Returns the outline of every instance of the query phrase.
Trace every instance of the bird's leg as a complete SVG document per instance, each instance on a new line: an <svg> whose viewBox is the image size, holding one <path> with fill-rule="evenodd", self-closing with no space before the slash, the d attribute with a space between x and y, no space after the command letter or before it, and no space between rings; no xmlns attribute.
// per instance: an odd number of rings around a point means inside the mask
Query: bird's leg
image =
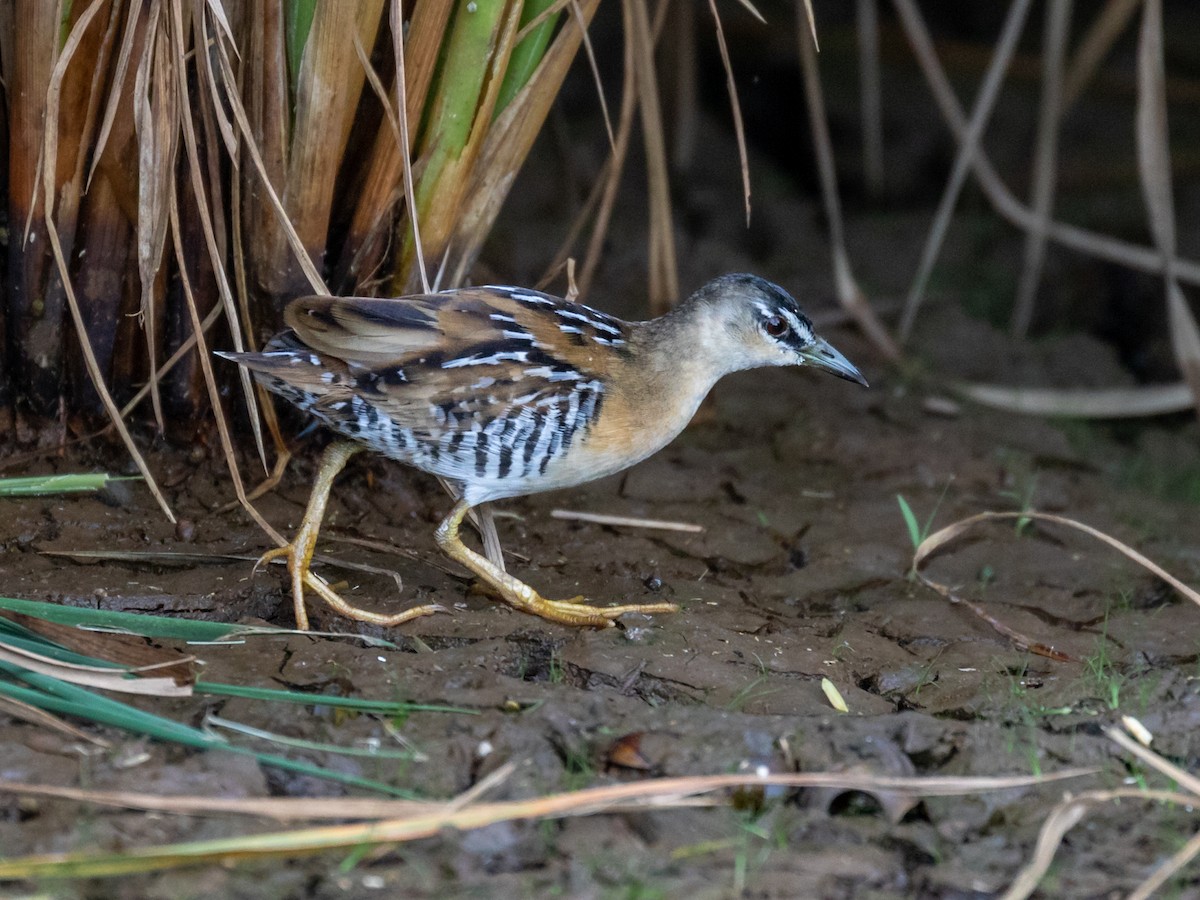
<svg viewBox="0 0 1200 900"><path fill-rule="evenodd" d="M348 603L329 587L327 583L309 569L324 514L333 482L352 456L363 448L351 442L339 441L329 445L324 452L303 520L291 543L283 547L273 549L262 555L257 566L280 557L286 558L291 584L297 629L308 630L309 624L304 598L304 587L308 587L336 611L349 618L388 628L418 617L444 611L440 605L429 605L416 607L394 615L383 615L358 608Z"/></svg>
<svg viewBox="0 0 1200 900"><path fill-rule="evenodd" d="M582 596L569 601L546 600L536 590L495 566L486 558L464 545L459 535L460 525L472 505L465 500L460 500L436 530L436 539L439 546L448 557L464 566L497 591L505 602L518 609L561 624L588 627L608 627L614 624L613 620L627 613L668 613L678 611L679 607L671 603L598 607L587 604Z"/></svg>

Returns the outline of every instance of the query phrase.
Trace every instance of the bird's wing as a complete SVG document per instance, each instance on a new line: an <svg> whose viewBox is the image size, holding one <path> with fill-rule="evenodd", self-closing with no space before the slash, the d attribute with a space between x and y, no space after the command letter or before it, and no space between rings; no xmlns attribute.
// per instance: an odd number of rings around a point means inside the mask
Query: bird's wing
<svg viewBox="0 0 1200 900"><path fill-rule="evenodd" d="M440 434L517 416L525 409L549 411L559 407L560 427L578 427L577 418L595 416L603 390L606 359L613 353L624 353L625 324L596 310L533 291L504 287L482 287L397 299L313 297L295 300L284 314L298 341L321 356L321 373L332 371L336 376L320 385L324 402L336 403L356 394L401 425ZM288 380L321 378L308 365L277 373Z"/></svg>

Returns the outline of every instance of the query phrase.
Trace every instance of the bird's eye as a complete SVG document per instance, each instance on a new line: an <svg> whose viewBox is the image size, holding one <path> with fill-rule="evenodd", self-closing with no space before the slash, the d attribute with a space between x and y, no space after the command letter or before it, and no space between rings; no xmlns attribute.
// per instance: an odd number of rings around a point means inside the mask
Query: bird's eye
<svg viewBox="0 0 1200 900"><path fill-rule="evenodd" d="M767 318L764 323L764 328L768 335L775 337L780 337L788 331L788 325L782 317L774 315Z"/></svg>

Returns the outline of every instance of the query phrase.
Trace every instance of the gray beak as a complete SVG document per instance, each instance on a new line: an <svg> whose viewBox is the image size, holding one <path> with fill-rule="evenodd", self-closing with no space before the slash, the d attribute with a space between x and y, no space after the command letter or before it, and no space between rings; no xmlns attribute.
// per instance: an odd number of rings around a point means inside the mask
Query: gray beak
<svg viewBox="0 0 1200 900"><path fill-rule="evenodd" d="M859 384L865 387L869 386L867 381L855 366L842 354L821 337L814 337L814 342L798 353L806 364L823 369L839 377Z"/></svg>

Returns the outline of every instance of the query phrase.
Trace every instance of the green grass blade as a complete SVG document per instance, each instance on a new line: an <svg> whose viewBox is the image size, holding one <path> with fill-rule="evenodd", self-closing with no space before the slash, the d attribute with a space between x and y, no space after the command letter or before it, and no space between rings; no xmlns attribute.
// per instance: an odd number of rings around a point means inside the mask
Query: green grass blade
<svg viewBox="0 0 1200 900"><path fill-rule="evenodd" d="M149 637L204 641L218 640L233 631L244 631L247 627L228 623L211 622L146 614L75 607L43 602L0 597L0 609L23 613L49 621L64 624L117 629Z"/></svg>
<svg viewBox="0 0 1200 900"><path fill-rule="evenodd" d="M921 528L916 517L906 499L901 495L897 494L896 497L898 503L908 531L910 539L914 548L919 546L923 537Z"/></svg>
<svg viewBox="0 0 1200 900"><path fill-rule="evenodd" d="M92 474L71 474L17 477L0 479L0 497L25 497L99 491L106 487L110 481L140 480L139 477L117 477L102 473Z"/></svg>
<svg viewBox="0 0 1200 900"><path fill-rule="evenodd" d="M418 704L395 701L376 700L365 698L331 696L298 691L292 691L204 681L197 681L194 688L197 693L201 693L306 705L320 705L390 716L406 715L417 712L430 712L478 715L478 711L466 708L429 704Z"/></svg>
<svg viewBox="0 0 1200 900"><path fill-rule="evenodd" d="M252 757L261 764L398 797L413 799L415 795L410 791L370 779L356 776L274 754L258 752L231 744L221 737L130 706L50 677L27 671L0 661L0 671L25 682L27 686L0 680L0 696L9 696L46 710L148 736L152 738L204 750L222 750Z"/></svg>
<svg viewBox="0 0 1200 900"><path fill-rule="evenodd" d="M514 49L511 55L498 96L493 118L499 115L523 86L527 83L541 61L560 16L556 14L550 16L530 32ZM521 29L552 5L557 0L527 0L522 10L520 25Z"/></svg>
<svg viewBox="0 0 1200 900"><path fill-rule="evenodd" d="M316 0L292 0L284 4L285 22L285 38L291 90L294 99L297 89L299 72L305 47L309 37L315 12Z"/></svg>

